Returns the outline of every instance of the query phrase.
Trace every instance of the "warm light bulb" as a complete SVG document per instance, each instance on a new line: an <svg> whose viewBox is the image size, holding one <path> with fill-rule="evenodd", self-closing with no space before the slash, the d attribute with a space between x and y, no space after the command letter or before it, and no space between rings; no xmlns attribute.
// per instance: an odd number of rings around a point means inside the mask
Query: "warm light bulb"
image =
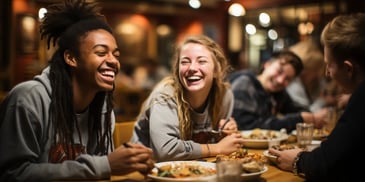
<svg viewBox="0 0 365 182"><path fill-rule="evenodd" d="M244 16L246 12L244 8L241 4L237 3L232 4L229 8L228 11L230 15L238 17L239 16Z"/></svg>

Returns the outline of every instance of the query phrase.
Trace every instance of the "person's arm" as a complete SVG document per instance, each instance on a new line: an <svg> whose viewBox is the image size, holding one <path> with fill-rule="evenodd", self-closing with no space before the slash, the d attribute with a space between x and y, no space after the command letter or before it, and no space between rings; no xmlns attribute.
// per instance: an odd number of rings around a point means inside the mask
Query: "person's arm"
<svg viewBox="0 0 365 182"><path fill-rule="evenodd" d="M355 161L360 164L365 162L364 158L358 156L363 156L363 151L359 149L359 145L363 140L363 130L365 126L365 122L363 122L362 116L364 112L364 108L365 98L363 94L365 90L365 84L362 89L356 95L354 99L350 100L346 110L338 121L334 129L324 142L323 140L319 147L310 152L305 152L301 154L296 165L300 173L304 173L307 180L312 181L337 181L341 179L337 177L343 177L345 181L349 179L348 177L354 177L362 174L363 170L362 168L353 168L353 162ZM281 159L281 164L279 167L286 170L290 170L294 160L293 161L295 155L291 156L287 153L291 151L274 151L274 154L281 156L283 155L286 157Z"/></svg>
<svg viewBox="0 0 365 182"><path fill-rule="evenodd" d="M0 117L1 124L0 129L0 181L50 181L58 179L79 179L86 178L93 179L110 177L110 167L106 156L82 155L75 160L66 161L62 163L48 163L49 148L50 148L52 136L48 131L51 127L48 120L48 111L49 97L45 91L33 91L40 88L33 86L31 91L23 87L16 91L15 95L11 99L6 101L4 108L6 109Z"/></svg>
<svg viewBox="0 0 365 182"><path fill-rule="evenodd" d="M196 159L202 157L202 151L200 144L195 142L191 140L182 140L180 136L179 121L177 115L176 104L169 102L167 103L156 103L152 105L150 112L149 124L150 130L150 135L151 147L153 150L157 161L175 160L179 160Z"/></svg>

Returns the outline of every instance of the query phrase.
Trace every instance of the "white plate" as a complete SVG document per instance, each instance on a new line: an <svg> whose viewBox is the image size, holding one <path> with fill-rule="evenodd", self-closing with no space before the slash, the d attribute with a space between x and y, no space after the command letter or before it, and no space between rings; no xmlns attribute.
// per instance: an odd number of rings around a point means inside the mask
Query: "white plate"
<svg viewBox="0 0 365 182"><path fill-rule="evenodd" d="M268 150L265 150L263 153L263 155L269 159L269 161L273 163L273 164L277 164L277 156L270 154Z"/></svg>
<svg viewBox="0 0 365 182"><path fill-rule="evenodd" d="M245 138L246 137L248 137L252 132L252 130L242 130L241 133L244 137L244 141L243 146L243 147L248 148L268 148L268 141L271 140L276 140L282 142L280 141L286 140L288 139L288 135L285 133L281 133L280 131L268 130L261 129L260 131L263 132L274 131L277 138L271 139L251 139Z"/></svg>
<svg viewBox="0 0 365 182"><path fill-rule="evenodd" d="M217 177L217 175L212 175L200 177L191 177L181 178L161 177L152 174L148 174L148 177L153 179L154 181L163 182L207 182L216 181ZM199 165L210 168L216 169L216 163L197 161L167 161L169 162L164 162L156 163L155 165L158 167L171 164L175 165L179 165L183 163L193 164L195 165ZM153 168L155 169L152 169L152 173L156 174L157 172L157 168Z"/></svg>
<svg viewBox="0 0 365 182"><path fill-rule="evenodd" d="M268 167L265 165L263 170L258 172L250 173L245 173L241 174L241 177L242 181L247 181L255 179L261 176L261 174L265 173L266 171L267 173Z"/></svg>

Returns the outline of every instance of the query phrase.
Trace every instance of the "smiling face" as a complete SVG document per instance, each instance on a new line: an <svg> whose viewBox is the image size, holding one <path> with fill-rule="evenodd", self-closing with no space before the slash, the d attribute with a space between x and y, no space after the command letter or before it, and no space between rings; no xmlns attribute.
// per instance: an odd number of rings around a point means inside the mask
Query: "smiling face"
<svg viewBox="0 0 365 182"><path fill-rule="evenodd" d="M258 78L266 91L271 92L278 92L284 90L292 80L296 77L295 70L291 64L287 63L283 63L283 61L279 60L275 60L265 63L264 67L264 71L260 74Z"/></svg>
<svg viewBox="0 0 365 182"><path fill-rule="evenodd" d="M179 78L185 90L189 93L204 93L208 94L211 88L213 82L214 76L214 61L212 57L212 53L204 46L200 44L194 43L188 43L183 45L181 49L179 60Z"/></svg>
<svg viewBox="0 0 365 182"><path fill-rule="evenodd" d="M88 32L84 38L81 38L80 45L80 55L78 58L74 57L67 57L66 60L72 68L73 78L73 85L79 88L84 91L90 92L109 91L113 89L114 82L116 74L120 68L120 64L118 58L120 54L116 41L113 36L113 35L106 31L101 29Z"/></svg>

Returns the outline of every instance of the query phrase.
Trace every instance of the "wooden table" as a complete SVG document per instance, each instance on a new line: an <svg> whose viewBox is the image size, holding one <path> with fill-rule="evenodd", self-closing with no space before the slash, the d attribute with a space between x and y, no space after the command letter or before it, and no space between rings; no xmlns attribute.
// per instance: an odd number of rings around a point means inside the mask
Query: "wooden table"
<svg viewBox="0 0 365 182"><path fill-rule="evenodd" d="M301 182L305 181L305 179L301 177L297 176L290 172L288 172L281 170L274 165L273 165L269 163L267 164L268 168L268 171L264 173L256 180L254 181L261 182ZM135 172L127 175L121 176L112 176L110 180L111 181L131 182L148 181L154 181L151 179L144 179L144 176L137 172ZM248 149L248 152L251 152L258 153L262 154L265 150L252 149Z"/></svg>

